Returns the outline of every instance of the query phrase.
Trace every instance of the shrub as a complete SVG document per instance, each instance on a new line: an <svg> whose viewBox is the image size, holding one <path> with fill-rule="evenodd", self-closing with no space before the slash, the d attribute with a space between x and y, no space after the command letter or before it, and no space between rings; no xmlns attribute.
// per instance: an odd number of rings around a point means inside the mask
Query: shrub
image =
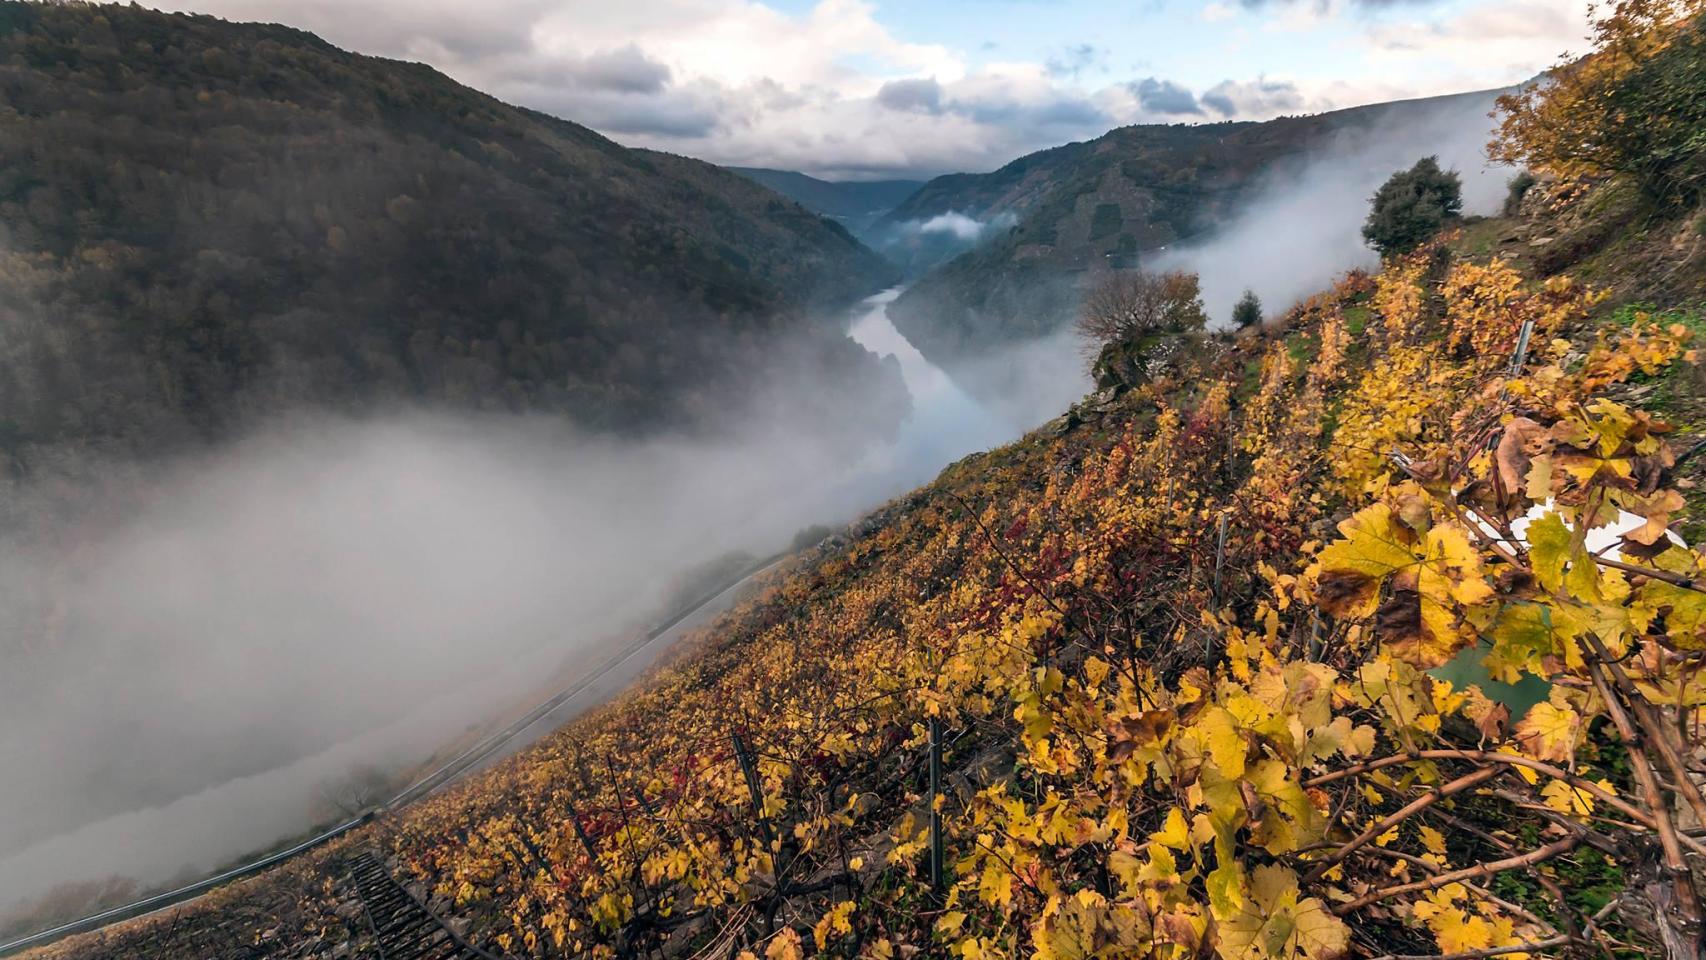
<svg viewBox="0 0 1706 960"><path fill-rule="evenodd" d="M1520 211L1520 206L1527 193L1537 182L1535 177L1528 170L1523 170L1511 178L1508 182L1508 193L1503 205L1503 215L1507 217L1516 216Z"/></svg>
<svg viewBox="0 0 1706 960"><path fill-rule="evenodd" d="M1445 224L1459 217L1462 209L1461 180L1455 172L1442 170L1436 157L1430 156L1419 160L1411 169L1397 172L1385 182L1372 199L1371 211L1363 229L1363 237L1383 256L1404 253L1414 249L1433 236Z"/></svg>
<svg viewBox="0 0 1706 960"><path fill-rule="evenodd" d="M1253 290L1247 289L1233 308L1231 320L1235 328L1243 329L1261 325L1264 316L1261 302Z"/></svg>
<svg viewBox="0 0 1706 960"><path fill-rule="evenodd" d="M1077 326L1079 332L1095 349L1106 343L1126 341L1135 342L1155 334L1197 331L1206 326L1207 319L1200 293L1200 284L1197 275L1185 272L1153 274L1140 271L1123 271L1110 274L1095 287L1086 299Z"/></svg>

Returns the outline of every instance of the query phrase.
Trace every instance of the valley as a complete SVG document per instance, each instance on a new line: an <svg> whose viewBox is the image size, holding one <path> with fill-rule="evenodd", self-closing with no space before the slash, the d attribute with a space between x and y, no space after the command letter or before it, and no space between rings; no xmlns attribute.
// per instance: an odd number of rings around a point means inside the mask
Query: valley
<svg viewBox="0 0 1706 960"><path fill-rule="evenodd" d="M1563 960L1706 957L1706 364L1706 4L1689 0L1469 11L1441 3L1088 10L1084 1L946 8L766 0L586 7L207 0L209 13L101 3L0 0L0 837L0 953L38 960L897 960ZM1244 80L1180 68L1180 58L1255 73ZM1588 36L1559 60L1547 43L1571 29Z"/></svg>

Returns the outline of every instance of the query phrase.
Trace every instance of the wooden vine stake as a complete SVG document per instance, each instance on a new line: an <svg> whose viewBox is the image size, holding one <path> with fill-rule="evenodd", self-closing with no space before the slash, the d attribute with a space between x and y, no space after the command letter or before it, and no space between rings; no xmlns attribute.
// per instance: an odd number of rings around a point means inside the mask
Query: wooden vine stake
<svg viewBox="0 0 1706 960"><path fill-rule="evenodd" d="M1529 317L1524 320L1513 356L1509 372L1510 378L1515 378L1521 373L1529 347L1535 324L1535 318Z"/></svg>
<svg viewBox="0 0 1706 960"><path fill-rule="evenodd" d="M1224 565L1228 523L1227 513L1223 512L1219 516L1217 524L1216 549L1211 585L1213 601L1217 611L1221 603L1222 578ZM1212 655L1214 634L1209 632L1205 634L1203 657L1206 664Z"/></svg>
<svg viewBox="0 0 1706 960"><path fill-rule="evenodd" d="M752 756L738 731L732 737L735 754L748 788L750 797L758 822L761 836L767 849L773 845L773 834L764 810L762 792L758 775Z"/></svg>
<svg viewBox="0 0 1706 960"><path fill-rule="evenodd" d="M930 814L929 823L929 867L932 889L939 893L946 887L944 848L940 808L941 788L941 731L939 718L932 716L928 723L929 749L928 766Z"/></svg>

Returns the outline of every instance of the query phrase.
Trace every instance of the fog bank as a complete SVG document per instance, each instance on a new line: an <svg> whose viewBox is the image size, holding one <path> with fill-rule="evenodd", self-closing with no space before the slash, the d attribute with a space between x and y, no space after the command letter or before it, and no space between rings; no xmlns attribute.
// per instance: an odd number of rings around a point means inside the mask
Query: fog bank
<svg viewBox="0 0 1706 960"><path fill-rule="evenodd" d="M880 313L892 292L862 310L855 335L903 369L915 408L893 442L862 446L873 433L853 408L845 436L788 415L811 404L811 377L783 378L743 425L719 439L610 440L543 418L402 415L373 419L298 418L271 424L232 446L155 468L115 467L112 475L143 478L120 493L81 490L88 504L76 521L8 534L0 544L0 609L11 628L0 701L0 915L65 883L126 874L149 886L198 875L337 814L329 795L356 772L402 773L456 736L536 695L548 677L574 679L654 615L681 574L733 549L763 555L784 547L803 525L841 522L932 477L946 462L1016 435L909 348ZM18 496L67 500L64 490L23 490Z"/></svg>
<svg viewBox="0 0 1706 960"><path fill-rule="evenodd" d="M959 211L949 211L931 217L880 225L870 230L864 239L886 257L902 267L908 277L915 277L976 247L992 237L1017 225L1019 217L1011 211L1004 211L987 218L981 218Z"/></svg>
<svg viewBox="0 0 1706 960"><path fill-rule="evenodd" d="M1373 194L1390 175L1431 154L1462 177L1466 214L1493 214L1500 208L1512 168L1488 162L1484 151L1495 127L1490 114L1496 94L1489 92L1426 105L1396 104L1370 125L1340 131L1327 145L1267 173L1251 202L1229 223L1213 231L1207 239L1145 256L1142 265L1145 270L1190 270L1202 276L1204 301L1213 324L1224 325L1244 288L1254 289L1271 317L1325 287L1349 269L1377 267L1379 259L1360 236Z"/></svg>

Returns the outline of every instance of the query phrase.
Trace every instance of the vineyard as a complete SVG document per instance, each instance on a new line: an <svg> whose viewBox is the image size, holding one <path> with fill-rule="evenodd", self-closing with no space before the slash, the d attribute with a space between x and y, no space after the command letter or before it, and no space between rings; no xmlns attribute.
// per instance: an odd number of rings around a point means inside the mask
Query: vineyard
<svg viewBox="0 0 1706 960"><path fill-rule="evenodd" d="M1352 274L1252 337L1197 337L1138 388L1093 398L1020 443L966 460L860 523L845 541L797 558L628 693L481 776L428 798L306 860L186 910L192 924L228 917L257 898L294 896L287 924L246 919L252 952L212 956L357 956L366 948L342 858L368 849L474 946L511 957L1208 958L1700 956L1703 915L1694 875L1706 852L1699 727L1706 696L1706 556L1688 544L1699 505L1687 469L1698 313L1614 305L1594 286L1470 252L1447 236L1370 274ZM174 956L154 918L42 951L41 956ZM1555 210L1583 201L1586 171L1533 188ZM1656 19L1626 29L1682 31Z"/></svg>
<svg viewBox="0 0 1706 960"><path fill-rule="evenodd" d="M1614 396L1688 361L1687 327L1637 313L1587 334L1596 295L1560 279L1535 288L1501 263L1459 262L1439 245L1315 298L1274 334L1188 355L1172 373L1063 431L964 462L878 517L850 545L792 569L623 699L477 780L423 802L350 844L374 844L490 951L518 956L733 953L906 956L905 945L966 957L1193 956L1210 946L1231 957L1535 953L1597 943L1613 953L1653 949L1626 916L1646 916L1650 935L1692 929L1675 871L1701 842L1666 798L1674 789L1696 804L1688 766L1702 627L1698 556L1664 535L1685 501L1662 483L1674 461L1665 424ZM1457 689L1426 672L1480 643L1492 678L1550 677L1550 695L1519 718L1475 689ZM1646 518L1612 557L1586 551L1591 517L1623 510ZM940 729L942 877L930 877L929 728ZM315 923L335 926L336 873L328 870ZM1535 346L1514 377L1511 360L1525 323Z"/></svg>

